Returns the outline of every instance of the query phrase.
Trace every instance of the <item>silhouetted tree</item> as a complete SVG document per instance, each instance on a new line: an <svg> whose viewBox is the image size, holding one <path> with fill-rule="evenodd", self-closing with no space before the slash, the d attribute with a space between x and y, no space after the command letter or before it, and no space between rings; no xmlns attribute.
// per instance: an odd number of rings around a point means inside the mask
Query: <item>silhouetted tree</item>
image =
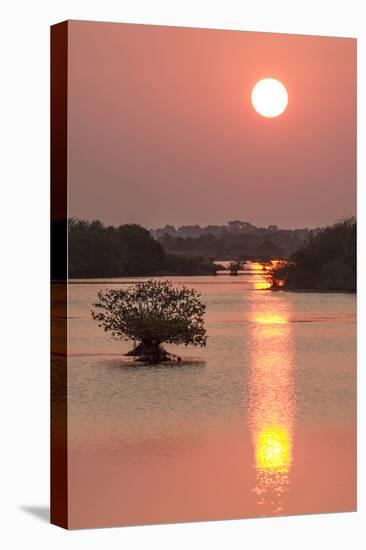
<svg viewBox="0 0 366 550"><path fill-rule="evenodd" d="M237 276L239 271L243 268L243 263L240 261L230 262L229 267L230 275L235 276Z"/></svg>
<svg viewBox="0 0 366 550"><path fill-rule="evenodd" d="M183 286L176 287L169 281L148 280L122 289L111 289L101 290L98 294L98 301L93 305L92 316L105 331L109 331L114 339L132 340L136 345L127 355L137 356L138 360L152 364L174 359L181 359L166 352L162 345L164 343L200 346L205 346L207 339L203 318L206 307L200 300L200 295L196 290L187 288Z"/></svg>
<svg viewBox="0 0 366 550"><path fill-rule="evenodd" d="M154 275L165 262L165 253L161 244L155 240L147 230L136 224L128 224L117 227L110 226L106 227L98 219L92 222L72 219L69 222L69 277L109 277Z"/></svg>
<svg viewBox="0 0 366 550"><path fill-rule="evenodd" d="M281 287L296 290L312 290L343 291L356 292L356 236L357 230L355 218L351 217L312 234L305 244L298 249L290 258L289 262L281 262L267 273L273 289Z"/></svg>

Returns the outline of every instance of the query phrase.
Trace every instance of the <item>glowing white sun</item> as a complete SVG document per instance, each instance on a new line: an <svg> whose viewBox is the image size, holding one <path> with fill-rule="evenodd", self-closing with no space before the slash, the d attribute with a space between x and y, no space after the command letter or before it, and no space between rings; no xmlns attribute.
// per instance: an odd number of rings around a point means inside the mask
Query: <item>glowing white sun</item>
<svg viewBox="0 0 366 550"><path fill-rule="evenodd" d="M251 96L251 100L254 108L259 114L265 117L272 118L279 116L285 111L288 103L288 94L284 85L278 80L271 78L266 78L257 82L253 88Z"/></svg>

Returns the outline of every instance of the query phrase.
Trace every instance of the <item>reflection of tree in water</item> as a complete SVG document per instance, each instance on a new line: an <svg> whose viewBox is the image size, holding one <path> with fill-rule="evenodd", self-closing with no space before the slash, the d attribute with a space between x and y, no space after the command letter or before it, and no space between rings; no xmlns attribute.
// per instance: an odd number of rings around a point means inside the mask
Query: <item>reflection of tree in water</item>
<svg viewBox="0 0 366 550"><path fill-rule="evenodd" d="M254 303L252 313L251 349L252 353L250 380L250 419L254 449L254 465L256 473L256 483L254 489L258 504L263 507L263 514L283 512L283 497L291 483L294 407L294 401L291 324L289 322L288 304L284 301L276 301L276 311L267 308L264 304ZM267 307L273 307L273 301Z"/></svg>

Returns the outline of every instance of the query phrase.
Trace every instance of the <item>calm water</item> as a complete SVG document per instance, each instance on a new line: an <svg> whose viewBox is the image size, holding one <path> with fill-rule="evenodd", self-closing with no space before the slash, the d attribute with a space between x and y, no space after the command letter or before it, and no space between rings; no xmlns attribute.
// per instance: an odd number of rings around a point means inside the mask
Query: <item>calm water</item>
<svg viewBox="0 0 366 550"><path fill-rule="evenodd" d="M128 343L114 341L91 319L90 310L99 288L125 284L126 280L80 282L69 286L69 470L70 527L83 527L250 517L354 510L356 505L355 484L355 395L356 389L355 296L343 294L289 293L260 290L266 286L257 265L236 277L225 276L172 278L200 291L207 306L206 325L209 337L207 348L201 349L169 346L168 350L183 356L182 364L150 367L135 364L122 355L133 347Z"/></svg>

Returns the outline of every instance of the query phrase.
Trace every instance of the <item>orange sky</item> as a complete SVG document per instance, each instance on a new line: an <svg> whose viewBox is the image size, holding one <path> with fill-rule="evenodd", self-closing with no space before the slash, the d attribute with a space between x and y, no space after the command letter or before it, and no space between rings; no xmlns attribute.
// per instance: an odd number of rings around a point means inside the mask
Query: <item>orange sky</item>
<svg viewBox="0 0 366 550"><path fill-rule="evenodd" d="M257 225L277 224L282 227L320 226L355 213L356 187L356 40L352 39L108 23L72 22L69 27L69 163L70 215L116 224L135 222L150 228L170 224L221 224L234 219L249 221ZM251 90L256 81L267 76L281 80L288 90L289 104L284 114L274 119L263 118L254 111L250 101Z"/></svg>

